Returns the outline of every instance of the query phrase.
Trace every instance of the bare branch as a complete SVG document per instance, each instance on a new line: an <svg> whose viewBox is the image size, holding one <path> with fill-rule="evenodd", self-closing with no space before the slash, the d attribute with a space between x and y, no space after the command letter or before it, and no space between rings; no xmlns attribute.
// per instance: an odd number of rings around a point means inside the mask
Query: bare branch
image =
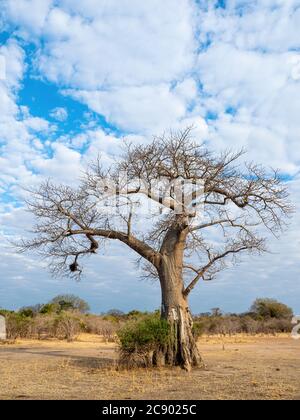
<svg viewBox="0 0 300 420"><path fill-rule="evenodd" d="M184 269L197 275L186 289L186 294L190 293L200 279L210 280L222 269L226 267L226 260L234 261L237 255L244 252L264 251L263 241L258 232L259 226L266 226L275 236L285 227L287 218L292 214L292 208L288 201L287 185L277 171L265 169L256 164L239 164L244 151L226 151L218 155L210 153L205 147L192 139L192 128L155 138L150 143L139 145L126 142L123 156L105 170L100 158L88 168L77 188L53 184L48 180L36 190L30 191L29 209L38 221L32 233L33 237L18 244L21 251L34 250L51 259L51 269L53 273L70 272L73 276L81 271L79 264L81 259L99 252L106 241L116 240L126 245L137 253L155 273L161 269L163 257L173 258L177 276L182 277ZM144 200L156 204L162 214L139 216L136 211ZM187 191L187 203L182 204L181 212L177 212L183 191L179 188L183 180L189 181L198 188ZM197 220L199 200L204 204L202 221ZM218 240L211 241L210 232L214 233ZM157 187L157 181L163 179L167 182ZM203 188L198 187L199 180Z"/></svg>
<svg viewBox="0 0 300 420"><path fill-rule="evenodd" d="M233 241L221 252L216 254L212 254L208 248L207 252L209 259L207 264L198 270L193 268L193 271L198 274L186 288L184 292L186 296L192 291L201 278L204 280L212 280L215 274L222 269L222 265L228 256L235 256L245 251L250 252L265 252L265 243L264 239L260 239L252 237L241 238L239 241ZM221 261L221 267L216 264Z"/></svg>

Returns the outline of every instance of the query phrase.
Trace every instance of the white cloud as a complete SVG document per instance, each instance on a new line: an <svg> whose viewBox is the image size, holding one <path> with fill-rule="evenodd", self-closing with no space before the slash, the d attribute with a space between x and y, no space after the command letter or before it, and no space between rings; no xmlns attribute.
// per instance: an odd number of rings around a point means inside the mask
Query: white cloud
<svg viewBox="0 0 300 420"><path fill-rule="evenodd" d="M0 52L5 58L7 70L7 76L4 81L0 81L0 143L1 147L0 152L0 186L3 190L11 183L15 181L17 177L24 174L23 163L26 158L26 153L30 152L28 145L30 139L30 135L23 121L18 118L20 109L16 103L16 92L20 85L25 66L24 61L24 51L19 47L15 41L11 41L0 47Z"/></svg>
<svg viewBox="0 0 300 420"><path fill-rule="evenodd" d="M69 88L78 89L72 95L106 117L108 121L127 131L157 132L169 128L188 116L187 109L197 93L196 82L187 75L192 69L195 58L194 22L195 6L192 0L178 0L174 6L174 0L149 0L145 2L134 0L127 1L107 0L89 1L84 3L62 0L54 6L53 2L43 0L37 8L35 0L23 0L15 9L13 0L7 0L6 15L9 21L19 24L21 33L25 38L39 34L43 37L43 45L39 47L34 64L41 74L49 80ZM34 11L29 18L26 12L31 5ZM174 81L179 82L177 88L173 88Z"/></svg>
<svg viewBox="0 0 300 420"><path fill-rule="evenodd" d="M4 1L2 5L5 19L13 21L19 27L19 33L24 36L29 38L30 34L34 34L35 35L39 34L45 22L45 20L51 5L54 2L51 0L8 0Z"/></svg>
<svg viewBox="0 0 300 420"><path fill-rule="evenodd" d="M188 0L178 0L175 5L172 0L161 1L157 0L149 0L145 2L134 0L121 2L116 0L107 1L103 0L81 4L65 0L60 2L60 7L53 8L49 14L43 31L46 41L40 55L38 65L41 70L50 80L81 89L96 89L106 87L159 83L170 81L185 74L190 68L193 61L193 51L194 45L192 19L192 2Z"/></svg>
<svg viewBox="0 0 300 420"><path fill-rule="evenodd" d="M17 42L13 40L9 40L5 45L0 46L0 54L5 62L5 76L3 79L2 84L4 84L11 89L15 89L19 87L25 68L24 59L24 53L23 49L19 46Z"/></svg>
<svg viewBox="0 0 300 420"><path fill-rule="evenodd" d="M49 122L46 120L41 118L35 117L30 117L25 120L24 121L25 126L30 129L36 132L44 132L49 130Z"/></svg>
<svg viewBox="0 0 300 420"><path fill-rule="evenodd" d="M245 50L255 50L259 49L270 52L281 52L298 48L299 44L298 30L300 19L299 0L256 0L252 1L246 0L228 0L226 9L215 9L212 2L202 2L209 7L204 7L200 15L200 26L202 33L202 39L208 38L215 43L221 42L226 42Z"/></svg>
<svg viewBox="0 0 300 420"><path fill-rule="evenodd" d="M169 85L163 84L150 86L146 85L139 87L126 87L104 91L65 91L73 97L84 102L94 111L105 116L108 121L118 126L126 131L131 131L151 133L156 133L165 129L173 126L187 115L186 109L190 99L195 98L196 89L191 88L191 86L182 86L182 91L172 90Z"/></svg>
<svg viewBox="0 0 300 420"><path fill-rule="evenodd" d="M42 118L34 117L30 114L30 110L26 107L18 105L18 94L21 87L24 74L26 70L25 55L24 51L15 40L10 40L5 45L0 46L0 53L5 57L7 72L7 76L4 81L0 81L0 187L2 192L14 192L17 198L20 191L20 185L27 185L33 183L36 176L32 173L31 163L34 159L43 157L43 149L36 136L41 134L45 135L48 134L51 128L49 122Z"/></svg>
<svg viewBox="0 0 300 420"><path fill-rule="evenodd" d="M7 18L20 25L23 31L43 35L43 46L39 47L35 62L36 68L49 80L63 85L69 94L106 118L108 122L127 132L151 134L179 125L191 118L201 119L207 111L218 113L219 119L210 125L210 140L218 146L234 146L238 143L247 147L255 157L255 148L259 151L256 155L265 163L269 159L270 143L274 143L274 159L268 163L277 166L281 161L284 170L294 173L299 162L300 156L296 149L300 128L295 109L299 108L300 86L296 75L298 54L289 50L296 48L298 40L294 35L299 18L298 1L280 2L254 2L228 1L226 10L213 8L211 3L203 2L197 6L193 1L181 0L175 4L169 0L163 3L153 0L146 2L132 1L88 1L83 4L62 0L54 6L45 1L35 10L30 27L26 16L22 17L22 13L29 5L36 6L33 0L22 1L14 11L11 0L7 0L8 8ZM204 52L200 51L196 62L196 51L200 42L204 43L209 39L211 43ZM237 108L237 115L229 119L222 115L230 107ZM204 94L199 92L196 80L202 84ZM259 145L254 147L257 136ZM65 118L57 114L58 119Z"/></svg>
<svg viewBox="0 0 300 420"><path fill-rule="evenodd" d="M6 61L4 56L2 55L0 55L0 80L5 80L6 76Z"/></svg>
<svg viewBox="0 0 300 420"><path fill-rule="evenodd" d="M59 107L57 107L52 110L50 114L50 117L60 122L63 122L67 120L68 118L68 112L65 108Z"/></svg>
<svg viewBox="0 0 300 420"><path fill-rule="evenodd" d="M210 9L202 14L203 31L210 31L211 45L204 51L199 54L197 67L199 79L202 83L204 96L200 100L202 107L218 116L217 120L211 122L211 141L220 147L244 145L250 152L251 158L256 159L263 163L278 167L290 173L295 173L300 163L299 143L300 129L300 121L297 115L300 104L300 84L296 76L298 67L298 54L281 45L274 46L268 51L258 44L260 32L256 32L259 6L255 4L250 12L239 17L234 11L232 2L232 8L227 12ZM291 9L283 7L274 10L276 18L287 21L297 18L286 11ZM270 4L263 3L262 8L266 29L274 17L270 10L265 8ZM234 115L225 115L227 110L232 110ZM246 43L249 38L254 42Z"/></svg>
<svg viewBox="0 0 300 420"><path fill-rule="evenodd" d="M53 146L54 155L51 159L46 159L42 157L36 158L32 163L35 169L42 175L46 177L50 177L56 181L63 183L70 184L75 184L77 183L83 169L81 165L81 155L77 152L61 144L56 144L56 142Z"/></svg>

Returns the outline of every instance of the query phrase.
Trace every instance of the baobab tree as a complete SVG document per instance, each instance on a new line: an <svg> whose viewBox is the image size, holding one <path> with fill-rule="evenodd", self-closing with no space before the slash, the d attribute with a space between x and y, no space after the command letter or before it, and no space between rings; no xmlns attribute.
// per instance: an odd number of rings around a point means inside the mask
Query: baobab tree
<svg viewBox="0 0 300 420"><path fill-rule="evenodd" d="M200 281L211 281L223 269L239 261L239 256L244 253L261 253L266 251L265 238L261 236L262 226L277 235L285 224L285 219L291 212L291 206L287 203L288 193L286 187L277 171L268 170L256 164L240 162L244 152L227 151L219 154L210 153L205 147L193 140L191 128L155 139L146 144L126 143L121 157L108 168L103 166L100 158L89 167L76 188L45 182L37 189L31 192L28 208L37 218L33 239L22 241L21 247L22 251L36 250L42 255L50 258L50 268L55 275L63 273L79 277L83 269L81 260L100 251L106 241L119 241L136 252L148 276L159 278L162 298L161 315L170 324L171 338L168 344L154 353L154 364L180 365L188 370L203 363L192 332L192 320L188 300L190 294ZM151 202L151 208L144 206Z"/></svg>

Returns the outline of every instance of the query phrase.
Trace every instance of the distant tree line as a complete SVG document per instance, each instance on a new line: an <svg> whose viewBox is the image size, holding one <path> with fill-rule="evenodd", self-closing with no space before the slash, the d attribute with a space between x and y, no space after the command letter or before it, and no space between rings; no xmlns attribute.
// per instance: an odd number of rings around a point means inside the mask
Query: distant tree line
<svg viewBox="0 0 300 420"><path fill-rule="evenodd" d="M120 336L124 343L132 342L134 337L139 337L142 341L147 338L156 336L155 328L165 331L158 321L159 310L153 313L143 312L136 310L125 313L117 309L113 309L99 315L89 313L90 309L88 303L79 297L72 295L59 295L47 303L24 307L17 311L11 311L0 309L0 315L5 316L6 320L8 339L13 340L20 338L47 339L59 339L72 341L81 333L87 333L102 336L105 341L120 341ZM240 314L224 314L220 308L213 308L210 312L194 315L193 319L194 323L193 330L194 335L198 338L203 335L231 335L243 333L248 334L268 334L287 333L291 332L293 312L288 306L273 299L257 299L253 304L248 312Z"/></svg>

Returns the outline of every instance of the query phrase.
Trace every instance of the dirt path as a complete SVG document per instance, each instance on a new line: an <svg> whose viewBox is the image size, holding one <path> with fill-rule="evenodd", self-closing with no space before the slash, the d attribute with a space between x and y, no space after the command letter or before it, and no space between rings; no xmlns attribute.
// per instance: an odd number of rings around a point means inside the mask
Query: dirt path
<svg viewBox="0 0 300 420"><path fill-rule="evenodd" d="M10 346L0 346L0 399L200 399L300 399L300 341L294 341L290 337L274 338L227 338L225 342L221 339L202 339L199 346L207 365L207 370L195 370L190 375L178 369L119 371L115 368L116 353L114 345L101 343L98 337L85 336L77 343L24 341Z"/></svg>

